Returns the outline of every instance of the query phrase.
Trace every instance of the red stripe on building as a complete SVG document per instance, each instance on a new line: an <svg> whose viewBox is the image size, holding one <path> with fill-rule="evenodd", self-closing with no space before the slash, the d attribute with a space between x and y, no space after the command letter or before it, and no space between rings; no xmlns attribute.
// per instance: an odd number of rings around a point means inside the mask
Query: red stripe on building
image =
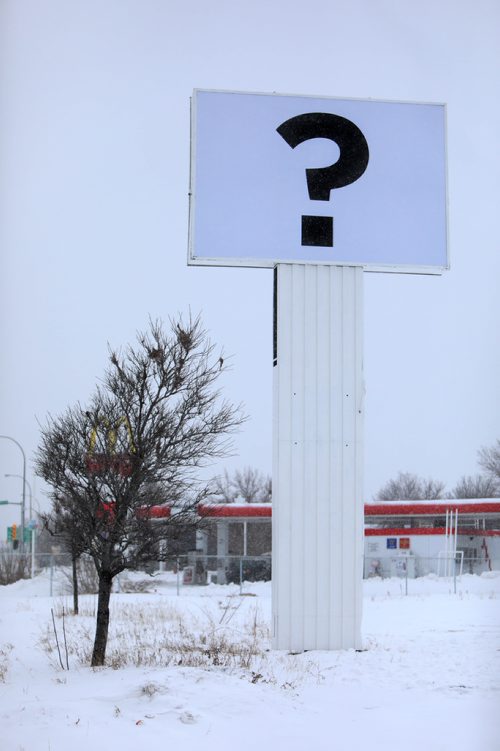
<svg viewBox="0 0 500 751"><path fill-rule="evenodd" d="M493 513L500 514L500 501L490 502L483 501L476 503L455 501L451 500L442 503L434 502L396 503L387 503L365 504L365 516L387 516L391 515L408 516L445 515L447 510L458 510L459 513L476 514Z"/></svg>
<svg viewBox="0 0 500 751"><path fill-rule="evenodd" d="M416 527L410 528L403 528L366 528L364 533L366 537L373 536L399 536L408 537L418 535L446 535L446 527L430 528L432 527ZM493 536L500 536L500 530L483 530L472 528L459 528L456 533L460 536L482 537Z"/></svg>
<svg viewBox="0 0 500 751"><path fill-rule="evenodd" d="M228 504L200 504L198 507L198 512L200 516L207 517L242 518L268 518L272 516L272 509L271 504L262 505L250 504L243 506Z"/></svg>
<svg viewBox="0 0 500 751"><path fill-rule="evenodd" d="M445 502L428 502L400 503L396 502L364 504L365 517L381 516L380 517L401 516L405 517L446 516L446 511L458 510L459 514L467 514L480 516L486 514L496 514L500 516L500 502L496 501L464 502L450 500ZM199 504L198 509L199 515L204 517L225 518L272 518L272 504L236 504ZM145 507L138 513L151 518L163 518L171 516L171 507L163 505L149 507ZM445 534L444 528L419 528L411 527L411 534ZM476 530L464 531L460 530L460 534L464 534L494 536L498 533L494 530ZM381 530L366 530L367 535L382 534ZM391 531L391 534L409 534L409 528L403 528L403 533Z"/></svg>
<svg viewBox="0 0 500 751"><path fill-rule="evenodd" d="M170 507L166 506L153 506L148 508L144 507L138 510L138 515L142 517L151 518L165 518L171 516L171 511Z"/></svg>

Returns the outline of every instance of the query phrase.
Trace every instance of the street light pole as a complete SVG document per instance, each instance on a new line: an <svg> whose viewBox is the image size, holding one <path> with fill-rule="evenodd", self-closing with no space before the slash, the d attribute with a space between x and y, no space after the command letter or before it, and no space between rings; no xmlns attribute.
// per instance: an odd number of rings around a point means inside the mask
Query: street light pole
<svg viewBox="0 0 500 751"><path fill-rule="evenodd" d="M10 436L0 435L0 438L6 439L11 441L17 445L21 452L23 457L23 472L22 476L23 482L22 498L21 513L21 550L24 550L24 539L25 517L25 501L26 479L26 458L24 450L20 443L15 439Z"/></svg>
<svg viewBox="0 0 500 751"><path fill-rule="evenodd" d="M33 514L33 498L32 489L30 484L27 479L25 482L28 488L30 500L29 507L29 520L32 520ZM3 476L8 477L16 477L22 480L24 478L20 475L7 473Z"/></svg>

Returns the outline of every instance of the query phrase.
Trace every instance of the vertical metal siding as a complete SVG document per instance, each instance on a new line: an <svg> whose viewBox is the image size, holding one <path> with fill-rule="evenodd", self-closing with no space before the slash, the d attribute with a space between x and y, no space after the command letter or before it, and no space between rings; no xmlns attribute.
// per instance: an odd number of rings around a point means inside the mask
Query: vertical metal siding
<svg viewBox="0 0 500 751"><path fill-rule="evenodd" d="M273 528L273 603L274 647L296 651L316 649L360 648L363 521L361 476L362 446L362 270L358 268L279 264L278 269L277 314L277 365L274 371Z"/></svg>

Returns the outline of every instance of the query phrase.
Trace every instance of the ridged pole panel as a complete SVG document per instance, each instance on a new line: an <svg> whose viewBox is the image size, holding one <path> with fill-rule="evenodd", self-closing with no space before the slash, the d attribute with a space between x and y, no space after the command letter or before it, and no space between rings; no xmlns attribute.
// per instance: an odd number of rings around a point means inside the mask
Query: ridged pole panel
<svg viewBox="0 0 500 751"><path fill-rule="evenodd" d="M280 264L276 267L275 304L275 349L273 427L273 647L292 651L361 648L363 508L362 479L362 409L364 388L362 365L362 292L363 272L361 268L312 265Z"/></svg>

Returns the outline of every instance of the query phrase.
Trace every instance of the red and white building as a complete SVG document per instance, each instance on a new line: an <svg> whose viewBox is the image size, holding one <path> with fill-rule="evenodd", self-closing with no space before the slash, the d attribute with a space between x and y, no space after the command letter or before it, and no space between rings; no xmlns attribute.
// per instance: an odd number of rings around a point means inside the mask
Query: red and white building
<svg viewBox="0 0 500 751"><path fill-rule="evenodd" d="M401 501L365 504L364 557L365 561L364 572L365 577L373 575L389 576L394 575L422 576L430 573L441 574L462 570L466 573L477 573L500 568L500 499L454 499L435 501ZM232 503L228 504L207 504L199 507L199 514L207 521L204 529L198 530L184 548L206 556L226 557L231 556L270 556L271 549L272 503Z"/></svg>
<svg viewBox="0 0 500 751"><path fill-rule="evenodd" d="M431 573L445 573L445 558L456 560L457 567L460 563L464 572L478 573L500 567L500 499L453 499L444 501L408 501L365 504L365 576L376 573L389 575L404 567L398 564L398 559L408 559L408 575L419 576Z"/></svg>

